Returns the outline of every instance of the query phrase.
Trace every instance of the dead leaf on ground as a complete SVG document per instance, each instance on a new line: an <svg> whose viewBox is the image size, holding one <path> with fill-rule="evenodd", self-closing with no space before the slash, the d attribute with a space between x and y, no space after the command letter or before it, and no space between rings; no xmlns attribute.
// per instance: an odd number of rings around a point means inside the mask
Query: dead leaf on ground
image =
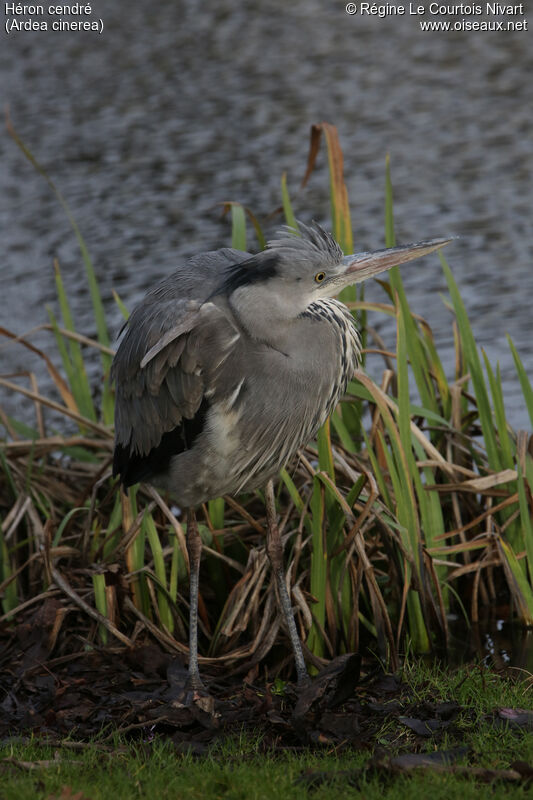
<svg viewBox="0 0 533 800"><path fill-rule="evenodd" d="M533 710L505 708L499 708L494 722L504 725L507 725L513 728L519 728L533 731Z"/></svg>
<svg viewBox="0 0 533 800"><path fill-rule="evenodd" d="M45 800L91 800L93 799L85 795L84 795L82 791L75 792L70 786L67 785L62 787L60 795L49 795Z"/></svg>

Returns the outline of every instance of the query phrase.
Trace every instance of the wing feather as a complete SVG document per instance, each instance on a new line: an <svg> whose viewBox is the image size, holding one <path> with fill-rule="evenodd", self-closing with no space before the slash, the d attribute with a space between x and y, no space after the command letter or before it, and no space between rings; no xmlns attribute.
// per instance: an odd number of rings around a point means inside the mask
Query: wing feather
<svg viewBox="0 0 533 800"><path fill-rule="evenodd" d="M199 305L192 311L190 302L177 302L174 298L173 303L143 304L133 313L113 363L112 374L116 384L115 436L120 455L115 471L124 473L121 465L128 456L147 458L152 451L160 446L164 436L184 425L184 421L193 420L201 408L202 421L205 419L207 397L212 397L215 372L213 365L219 364L226 350L240 333L225 310L210 302ZM173 440L186 442L187 437L177 432ZM193 430L198 433L198 423Z"/></svg>
<svg viewBox="0 0 533 800"><path fill-rule="evenodd" d="M141 369L145 368L149 362L153 359L165 348L176 340L182 339L184 335L193 329L198 316L198 307L196 303L194 306L176 325L166 331L156 343L150 348L141 361L140 365Z"/></svg>

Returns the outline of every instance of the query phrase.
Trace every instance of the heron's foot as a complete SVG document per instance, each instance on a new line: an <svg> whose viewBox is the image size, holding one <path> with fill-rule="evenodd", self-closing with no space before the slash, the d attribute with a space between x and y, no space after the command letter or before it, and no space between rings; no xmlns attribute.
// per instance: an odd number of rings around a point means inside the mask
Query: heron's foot
<svg viewBox="0 0 533 800"><path fill-rule="evenodd" d="M212 716L214 712L214 706L215 700L201 679L199 673L190 672L178 702L184 706L189 707L194 706L200 710Z"/></svg>
<svg viewBox="0 0 533 800"><path fill-rule="evenodd" d="M193 671L189 670L188 677L186 683L186 689L192 692L196 692L200 694L208 694L208 690L202 680L198 671Z"/></svg>

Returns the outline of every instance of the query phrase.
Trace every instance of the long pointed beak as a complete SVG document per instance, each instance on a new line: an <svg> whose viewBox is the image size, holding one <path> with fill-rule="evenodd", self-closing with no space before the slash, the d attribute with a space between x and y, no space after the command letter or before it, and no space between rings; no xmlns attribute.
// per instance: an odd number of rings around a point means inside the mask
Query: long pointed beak
<svg viewBox="0 0 533 800"><path fill-rule="evenodd" d="M433 252L453 241L453 237L447 238L433 239L396 247L369 252L345 256L343 262L346 267L343 277L343 282L347 285L359 282L375 276L392 267L423 256Z"/></svg>

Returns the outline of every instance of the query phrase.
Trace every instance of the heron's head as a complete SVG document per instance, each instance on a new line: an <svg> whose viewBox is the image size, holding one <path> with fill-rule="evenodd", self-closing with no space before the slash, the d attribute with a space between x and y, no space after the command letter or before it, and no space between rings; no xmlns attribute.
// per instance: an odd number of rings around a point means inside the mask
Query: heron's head
<svg viewBox="0 0 533 800"><path fill-rule="evenodd" d="M276 238L269 242L267 248L250 259L229 269L224 287L229 295L233 295L233 305L251 310L256 305L258 313L261 306L270 310L272 320L290 319L298 316L315 300L336 295L346 287L375 276L392 267L430 253L448 243L451 239L435 239L387 249L345 256L335 239L315 222L311 227L300 223L298 231L287 227L282 229Z"/></svg>

